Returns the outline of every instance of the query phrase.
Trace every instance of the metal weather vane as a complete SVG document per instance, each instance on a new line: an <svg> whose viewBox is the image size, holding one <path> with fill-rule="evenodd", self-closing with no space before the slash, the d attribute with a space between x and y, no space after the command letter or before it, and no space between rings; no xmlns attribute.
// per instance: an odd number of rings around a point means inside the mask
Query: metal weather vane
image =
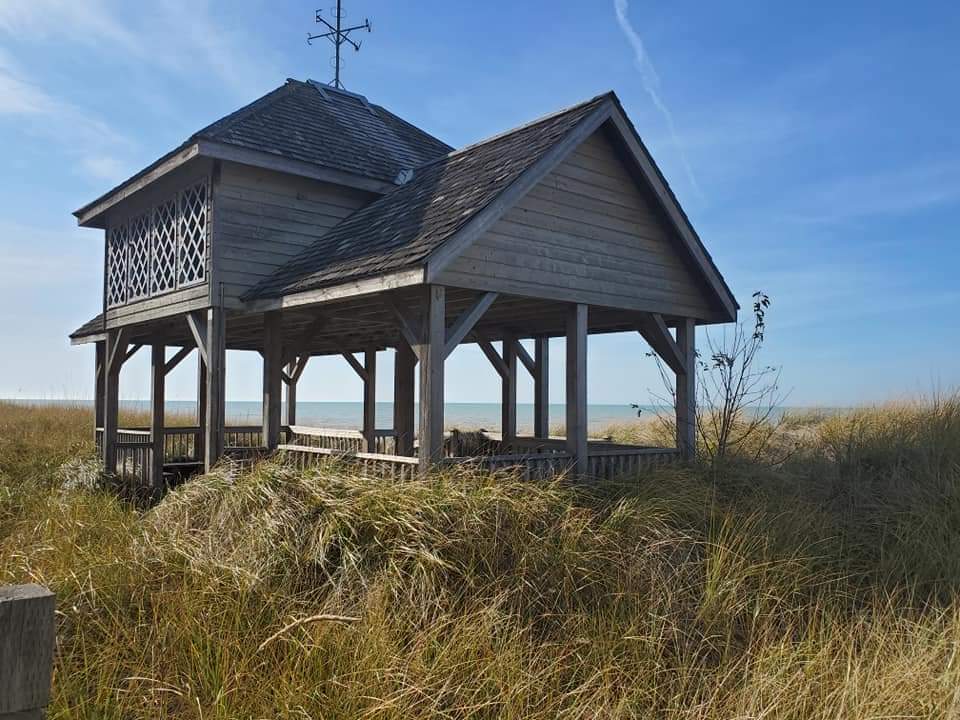
<svg viewBox="0 0 960 720"><path fill-rule="evenodd" d="M341 8L341 0L337 0L334 19L335 25L327 21L322 15L322 11L318 9L315 16L316 22L324 25L328 28L327 32L312 35L308 33L307 42L312 45L313 40L323 38L329 39L335 47L335 60L334 64L335 74L333 81L328 84L335 88L345 89L340 80L341 60L341 46L345 43L349 44L358 52L361 46L361 42L356 42L349 37L350 32L361 30L372 31L372 26L368 18L361 24L346 28L342 27L343 14Z"/></svg>

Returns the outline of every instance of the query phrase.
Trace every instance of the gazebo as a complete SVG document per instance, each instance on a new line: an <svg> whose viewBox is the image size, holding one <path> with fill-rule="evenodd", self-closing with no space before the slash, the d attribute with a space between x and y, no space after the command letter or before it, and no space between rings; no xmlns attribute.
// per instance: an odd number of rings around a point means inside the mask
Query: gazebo
<svg viewBox="0 0 960 720"><path fill-rule="evenodd" d="M157 488L172 471L211 468L221 457L283 450L302 462L336 454L381 474L404 478L439 464L470 462L493 468L517 465L532 478L568 470L580 477L610 477L693 454L695 443L695 327L735 320L739 306L612 91L460 150L452 148L361 96L317 83L288 80L283 86L209 126L128 180L75 213L80 225L105 230L103 312L70 335L73 344L94 343L97 356L95 404L98 442L106 470ZM677 447L649 448L587 440L586 346L591 333L638 332L676 375ZM501 378L502 428L470 446L444 433L444 363L460 343L477 343ZM296 385L311 357L340 354L363 381L363 424L355 431L305 427L297 423ZM263 359L263 417L257 427L232 427L226 423L224 380L226 349L260 352ZM125 361L141 348L151 348L152 386L150 428L118 428L118 381ZM166 375L195 350L199 361L197 426L165 428L164 387ZM548 346L555 337L566 340L565 438L550 437L548 411ZM375 427L376 358L383 351L395 352L393 428ZM533 375L535 400L533 435L517 435L516 391L519 372ZM533 339L532 354L520 341Z"/></svg>

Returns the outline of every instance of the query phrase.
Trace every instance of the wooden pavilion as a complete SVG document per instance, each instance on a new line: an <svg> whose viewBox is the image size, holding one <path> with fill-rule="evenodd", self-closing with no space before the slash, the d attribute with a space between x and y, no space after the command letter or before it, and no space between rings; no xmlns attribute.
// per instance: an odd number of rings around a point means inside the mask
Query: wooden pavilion
<svg viewBox="0 0 960 720"><path fill-rule="evenodd" d="M75 213L80 225L105 230L103 312L70 335L73 343L96 345L96 432L106 469L156 487L177 468L211 467L224 455L283 449L303 461L339 453L377 471L403 478L438 463L473 461L492 468L519 464L533 477L569 469L581 476L606 477L692 453L695 443L695 325L735 321L739 306L612 91L459 151L360 96L317 83L288 80L283 86L209 126L128 180ZM676 374L677 448L641 448L587 440L586 358L589 334L637 331ZM502 432L468 449L444 434L444 362L460 343L477 343L502 379ZM296 384L312 356L341 354L363 381L363 427L355 432L297 425ZM263 418L260 427L230 427L225 421L225 350L259 351L263 358ZM152 408L150 428L118 428L118 378L125 361L142 347L151 347ZM196 349L199 363L197 426L164 427L164 377ZM547 373L550 338L566 339L566 436L549 437ZM374 408L377 355L387 349L395 352L393 428L376 428ZM517 435L516 386L521 368L535 379L534 435ZM533 354L520 343L532 338ZM414 422L418 386L419 422Z"/></svg>

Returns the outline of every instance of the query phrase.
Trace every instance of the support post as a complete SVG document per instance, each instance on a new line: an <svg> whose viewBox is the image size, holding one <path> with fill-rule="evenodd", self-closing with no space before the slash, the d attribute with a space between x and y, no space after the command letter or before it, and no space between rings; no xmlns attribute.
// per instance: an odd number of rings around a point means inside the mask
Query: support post
<svg viewBox="0 0 960 720"><path fill-rule="evenodd" d="M517 414L516 410L517 394L517 366L518 362L516 344L518 339L513 335L508 333L503 335L502 348L502 355L506 368L506 372L501 379L501 429L502 443L506 453L510 452L509 448L514 442L516 438L516 426Z"/></svg>
<svg viewBox="0 0 960 720"><path fill-rule="evenodd" d="M689 317L681 320L677 328L677 345L682 356L685 370L676 374L676 416L677 446L685 460L693 460L696 456L696 367L695 344L695 321Z"/></svg>
<svg viewBox="0 0 960 720"><path fill-rule="evenodd" d="M376 347L369 347L365 350L364 359L364 365L365 375L363 383L363 431L367 452L372 453L376 452L376 438L375 434L376 426Z"/></svg>
<svg viewBox="0 0 960 720"><path fill-rule="evenodd" d="M534 382L534 437L545 439L549 437L549 338L545 337L535 337L534 356L535 365Z"/></svg>
<svg viewBox="0 0 960 720"><path fill-rule="evenodd" d="M286 425L296 425L297 384L298 380L295 376L296 366L295 361L287 364L287 374L290 379L286 384L285 392L286 396Z"/></svg>
<svg viewBox="0 0 960 720"><path fill-rule="evenodd" d="M263 373L262 438L263 446L269 450L275 450L279 443L282 394L282 350L281 313L275 310L264 313L263 352Z"/></svg>
<svg viewBox="0 0 960 720"><path fill-rule="evenodd" d="M573 457L573 470L576 477L584 477L588 470L586 369L587 353L587 330L588 306L584 304L575 304L568 309L566 323L566 449Z"/></svg>
<svg viewBox="0 0 960 720"><path fill-rule="evenodd" d="M49 702L55 637L55 595L46 588L35 584L0 586L0 720L42 720L45 715L44 709Z"/></svg>
<svg viewBox="0 0 960 720"><path fill-rule="evenodd" d="M207 309L206 326L206 423L204 429L204 469L209 472L224 453L225 403L225 364L226 342L226 321L225 312L222 307L215 306Z"/></svg>
<svg viewBox="0 0 960 720"><path fill-rule="evenodd" d="M106 345L105 341L97 341L95 345L96 354L95 359L94 413L95 415L95 428L102 428L104 416L104 399L103 394L106 357Z"/></svg>
<svg viewBox="0 0 960 720"><path fill-rule="evenodd" d="M394 370L394 414L393 425L395 434L396 454L404 456L412 456L414 447L415 405L415 386L416 356L413 351L404 341L397 345Z"/></svg>
<svg viewBox="0 0 960 720"><path fill-rule="evenodd" d="M445 287L431 284L427 287L426 304L418 354L420 358L420 390L419 455L421 472L427 472L433 464L440 460L443 454L444 400L445 318Z"/></svg>
<svg viewBox="0 0 960 720"><path fill-rule="evenodd" d="M163 478L165 439L164 429L165 415L165 378L166 374L165 363L166 347L162 342L153 344L151 350L151 422L150 426L152 447L150 479L153 491L157 492L162 488Z"/></svg>
<svg viewBox="0 0 960 720"><path fill-rule="evenodd" d="M202 354L198 349L197 354L198 365L197 368L198 373L197 380L197 414L196 418L199 431L195 437L194 460L203 461L205 457L204 449L205 445L205 432L207 412L207 389L206 376L207 370Z"/></svg>
<svg viewBox="0 0 960 720"><path fill-rule="evenodd" d="M123 328L115 330L108 331L105 358L103 402L103 437L102 446L104 470L110 474L116 473L116 449L119 407L119 376L127 346Z"/></svg>

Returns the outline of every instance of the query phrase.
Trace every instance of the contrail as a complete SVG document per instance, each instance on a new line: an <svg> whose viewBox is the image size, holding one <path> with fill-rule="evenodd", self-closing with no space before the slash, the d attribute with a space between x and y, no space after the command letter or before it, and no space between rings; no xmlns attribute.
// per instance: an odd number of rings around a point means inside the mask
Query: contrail
<svg viewBox="0 0 960 720"><path fill-rule="evenodd" d="M635 55L635 63L640 73L643 86L653 104L662 115L665 120L673 142L677 149L686 174L691 185L696 194L702 199L704 196L693 172L676 130L672 114L660 97L660 79L644 46L642 39L633 27L628 17L629 0L614 0L614 6L619 26L633 48Z"/></svg>

